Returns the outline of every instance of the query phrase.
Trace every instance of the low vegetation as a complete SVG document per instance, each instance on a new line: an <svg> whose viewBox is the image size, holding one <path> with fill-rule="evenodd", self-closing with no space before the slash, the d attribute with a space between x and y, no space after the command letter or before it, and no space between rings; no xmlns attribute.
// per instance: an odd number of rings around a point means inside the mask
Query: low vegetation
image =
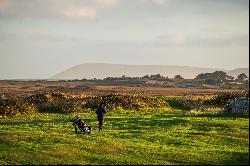
<svg viewBox="0 0 250 166"><path fill-rule="evenodd" d="M38 111L37 107L33 104L28 102L28 101L24 99L14 98L10 99L8 98L2 99L4 98L0 98L0 116L5 117L15 117L21 115L26 115L36 113Z"/></svg>
<svg viewBox="0 0 250 166"><path fill-rule="evenodd" d="M249 98L249 91L247 90L243 90L245 91L237 92L238 93L234 92L221 93L208 100L206 100L205 99L204 104L209 105L221 107L226 107L228 103L228 101L237 97L245 97Z"/></svg>
<svg viewBox="0 0 250 166"><path fill-rule="evenodd" d="M1 99L2 103L4 103L0 105L5 108L0 113L0 115L4 116L11 117L15 116L18 112L23 113L34 113L37 109L41 112L67 113L74 112L79 112L84 109L96 109L100 103L104 103L108 109L114 109L119 108L131 110L141 110L153 108L163 108L168 107L168 103L164 100L158 97L147 96L139 94L115 94L92 96L70 95L58 92L58 93L51 92L53 93L46 93L31 95L31 96L19 99L20 98L10 99Z"/></svg>
<svg viewBox="0 0 250 166"><path fill-rule="evenodd" d="M105 104L107 109L117 109L138 110L138 111L147 109L172 107L172 108L188 110L201 110L205 109L218 107L224 109L226 108L229 100L238 97L245 97L249 98L249 91L244 91L240 92L224 93L211 97L199 96L198 97L194 96L168 97L156 97L144 95L138 93L130 94L118 94L96 95L78 95L66 94L59 92L44 93L40 93L26 97L20 98L0 98L0 116L8 117L12 117L24 114L32 114L38 111L40 112L61 113L80 112L81 110L92 109L96 109L101 103Z"/></svg>

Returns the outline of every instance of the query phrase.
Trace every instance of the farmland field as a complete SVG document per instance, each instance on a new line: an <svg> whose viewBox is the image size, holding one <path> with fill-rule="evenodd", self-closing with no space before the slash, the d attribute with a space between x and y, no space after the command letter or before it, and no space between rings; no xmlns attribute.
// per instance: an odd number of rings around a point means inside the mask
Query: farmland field
<svg viewBox="0 0 250 166"><path fill-rule="evenodd" d="M77 114L38 113L27 117L8 118L0 119L0 164L86 164L161 164L165 165L172 164L239 164L247 165L249 161L249 118L243 117L228 116L214 113L214 111L205 110L202 112L197 112L187 111L169 108L163 109L152 109L140 111L130 110L108 110L104 124L104 130L98 133L98 124L93 110L84 111L78 114L88 124L93 127L93 132L89 135L75 134L73 126L69 119Z"/></svg>

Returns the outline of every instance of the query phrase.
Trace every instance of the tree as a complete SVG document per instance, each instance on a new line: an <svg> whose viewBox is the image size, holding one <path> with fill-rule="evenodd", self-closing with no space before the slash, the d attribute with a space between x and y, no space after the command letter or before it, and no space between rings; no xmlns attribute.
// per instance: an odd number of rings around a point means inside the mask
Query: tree
<svg viewBox="0 0 250 166"><path fill-rule="evenodd" d="M203 73L199 74L194 78L197 79L205 79L206 78L206 74L209 74L207 73L205 74Z"/></svg>
<svg viewBox="0 0 250 166"><path fill-rule="evenodd" d="M180 75L176 75L175 74L174 79L185 79Z"/></svg>
<svg viewBox="0 0 250 166"><path fill-rule="evenodd" d="M226 73L222 71L216 71L212 73L202 73L196 76L197 79L208 79L212 78L220 80L224 80L228 77Z"/></svg>
<svg viewBox="0 0 250 166"><path fill-rule="evenodd" d="M221 71L216 71L212 73L212 78L214 78L220 80L225 80L227 78L227 74L225 72Z"/></svg>
<svg viewBox="0 0 250 166"><path fill-rule="evenodd" d="M205 84L214 85L218 84L217 83L217 79L211 78L205 80Z"/></svg>
<svg viewBox="0 0 250 166"><path fill-rule="evenodd" d="M147 75L146 75L141 78L151 78Z"/></svg>
<svg viewBox="0 0 250 166"><path fill-rule="evenodd" d="M152 79L165 78L159 74L155 74L157 75L151 75L150 78Z"/></svg>
<svg viewBox="0 0 250 166"><path fill-rule="evenodd" d="M206 80L210 80L207 82L211 82L214 83L215 80L217 84L219 84L227 81L226 79L228 78L227 74L225 72L221 71L216 71L212 73L202 73L196 76L196 79L202 79L206 81ZM211 81L212 80L214 81Z"/></svg>
<svg viewBox="0 0 250 166"><path fill-rule="evenodd" d="M238 75L237 78L239 81L243 81L247 78L248 78L246 74L244 73L242 73Z"/></svg>
<svg viewBox="0 0 250 166"><path fill-rule="evenodd" d="M227 76L227 80L228 80L232 81L236 79L232 76Z"/></svg>

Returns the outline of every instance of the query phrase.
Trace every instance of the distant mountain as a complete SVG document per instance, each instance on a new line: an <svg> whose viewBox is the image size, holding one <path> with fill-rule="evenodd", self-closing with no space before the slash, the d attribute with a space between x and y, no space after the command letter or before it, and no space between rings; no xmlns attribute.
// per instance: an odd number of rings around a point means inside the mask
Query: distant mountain
<svg viewBox="0 0 250 166"><path fill-rule="evenodd" d="M49 79L54 79L58 80L65 79L65 80L70 79L84 79L82 78L91 79L95 78L102 79L108 77L120 77L123 75L130 77L141 77L147 75L160 74L166 77L172 78L176 75L180 75L185 78L190 79L195 78L198 74L203 73L210 73L216 71L223 71L228 73L226 74L236 77L242 73L249 75L249 68L241 68L233 70L228 70L212 68L193 67L189 66L181 66L159 65L131 65L115 64L93 63L87 63L72 67L62 72L57 74Z"/></svg>
<svg viewBox="0 0 250 166"><path fill-rule="evenodd" d="M242 73L245 73L249 78L249 68L237 68L239 69L230 70L232 71L227 71L227 75L234 76L236 79L238 75Z"/></svg>

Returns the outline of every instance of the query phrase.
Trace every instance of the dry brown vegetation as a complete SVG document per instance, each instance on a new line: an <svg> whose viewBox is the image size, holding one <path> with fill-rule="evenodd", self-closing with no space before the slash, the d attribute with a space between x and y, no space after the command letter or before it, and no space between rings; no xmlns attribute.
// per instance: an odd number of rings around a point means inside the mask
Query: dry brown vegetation
<svg viewBox="0 0 250 166"><path fill-rule="evenodd" d="M187 95L200 96L211 96L216 95L222 92L239 92L242 90L232 89L217 89L185 88L176 88L154 87L136 87L114 86L97 86L88 82L77 81L73 82L36 82L14 81L0 81L0 95L4 94L5 95L29 95L34 94L38 92L56 92L61 91L59 92L78 94L82 93L91 94L108 94L112 93L125 94L130 94L134 92L142 93L147 95L154 96L183 96Z"/></svg>

